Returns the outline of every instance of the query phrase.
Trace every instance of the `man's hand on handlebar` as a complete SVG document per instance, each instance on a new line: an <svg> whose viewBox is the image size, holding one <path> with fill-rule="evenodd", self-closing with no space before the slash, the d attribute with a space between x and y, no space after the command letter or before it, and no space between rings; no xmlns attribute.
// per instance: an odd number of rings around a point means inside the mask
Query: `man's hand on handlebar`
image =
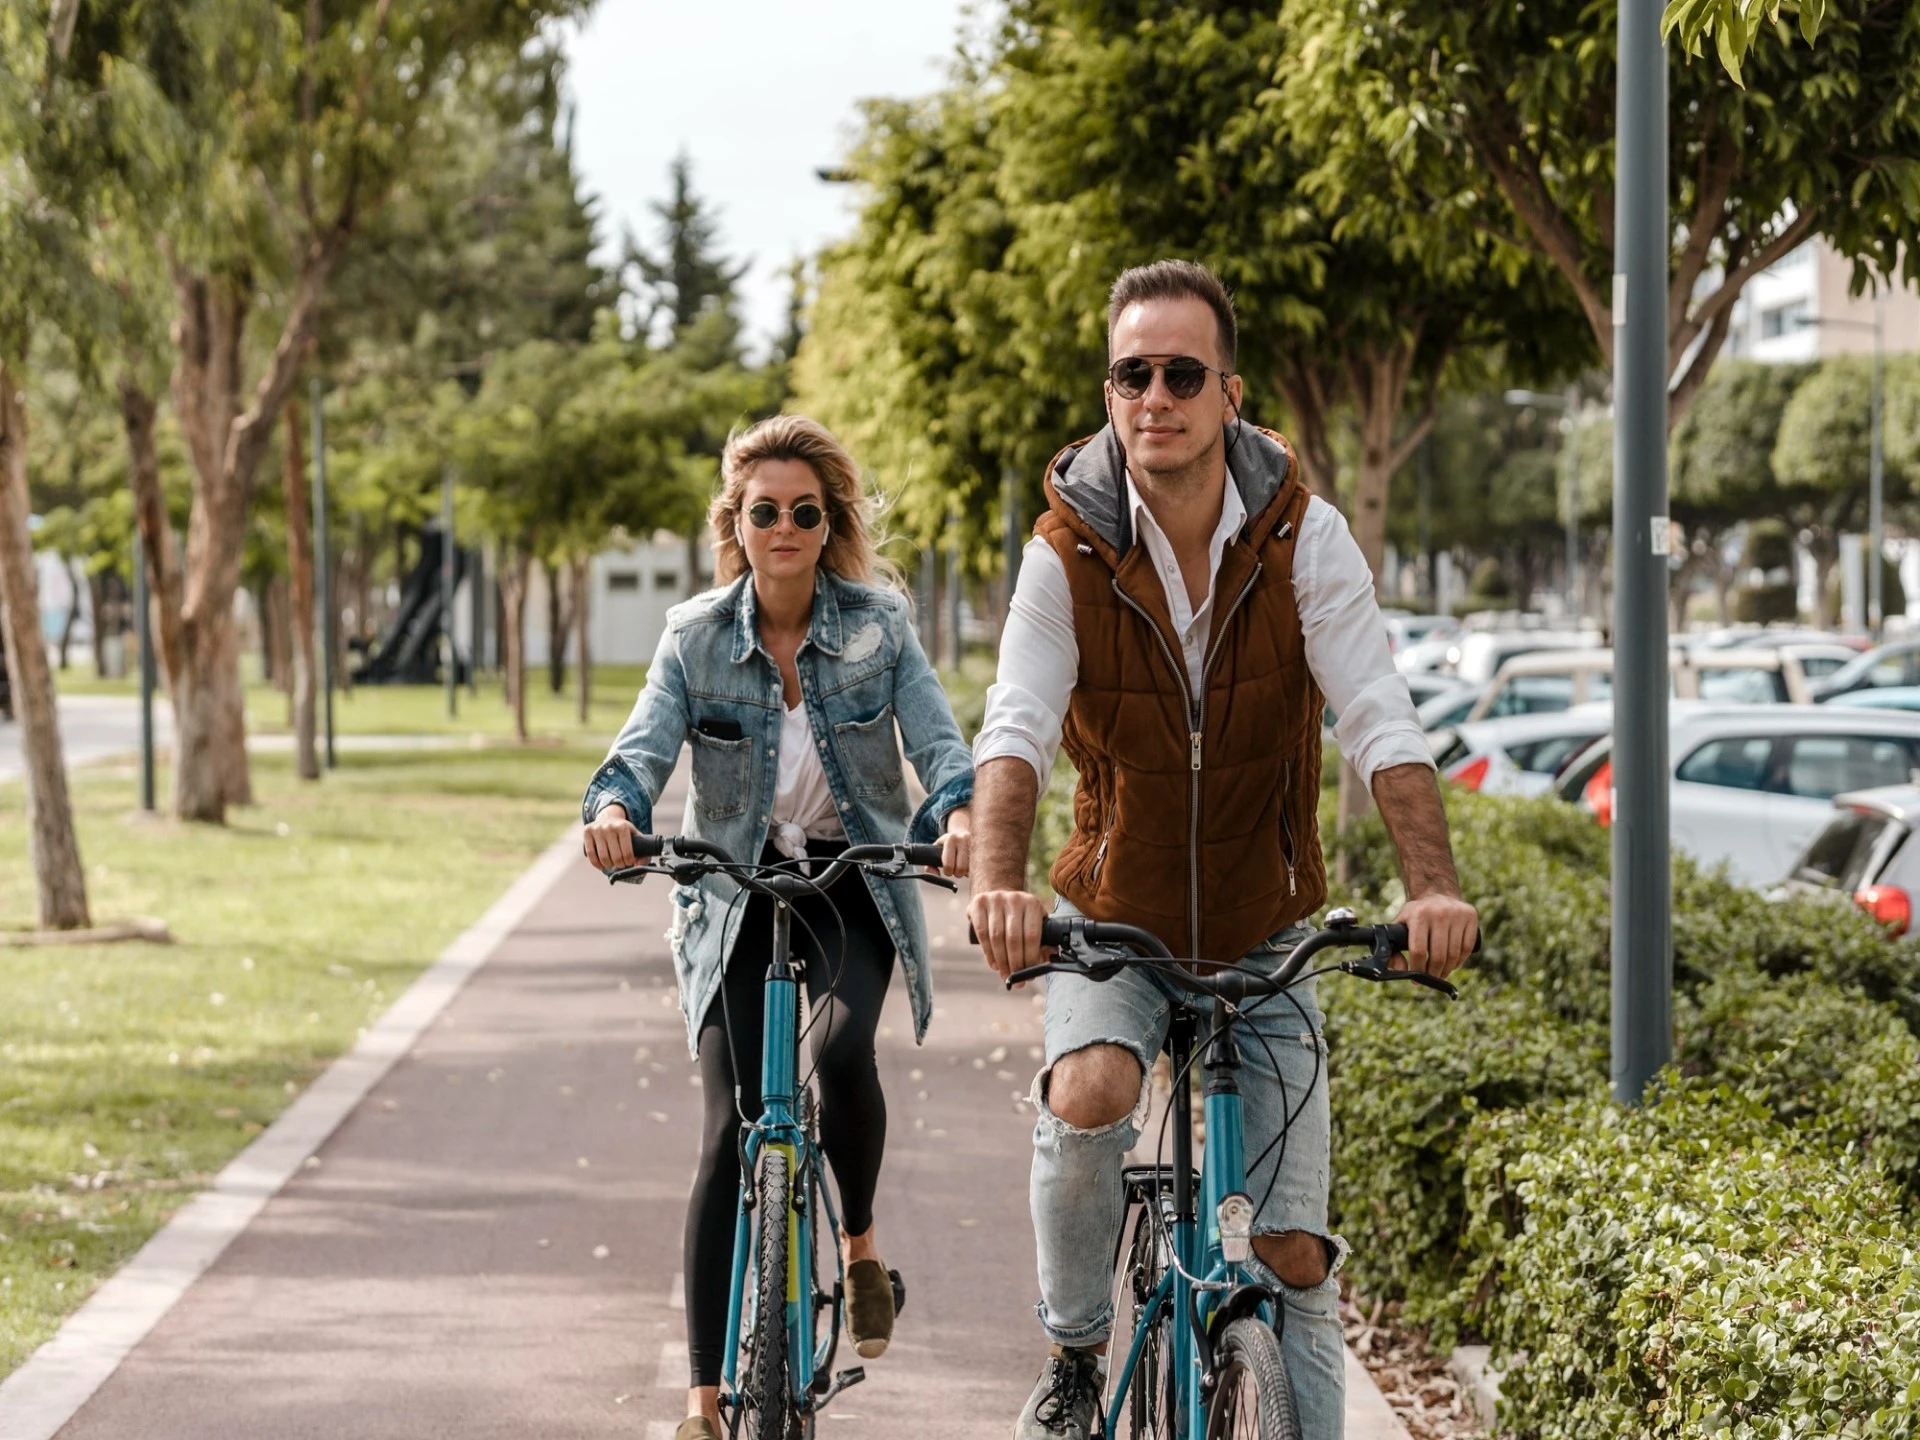
<svg viewBox="0 0 1920 1440"><path fill-rule="evenodd" d="M623 805L613 802L603 807L584 831L583 852L588 862L603 872L633 866L639 863L633 851L633 837L637 833Z"/></svg>
<svg viewBox="0 0 1920 1440"><path fill-rule="evenodd" d="M1041 930L1051 909L1046 902L1024 890L976 891L970 898L967 916L989 967L1005 980L1015 971L1043 963L1046 957L1041 944Z"/></svg>
<svg viewBox="0 0 1920 1440"><path fill-rule="evenodd" d="M1446 978L1472 954L1478 939L1478 921L1475 907L1454 895L1428 894L1408 900L1395 918L1408 929L1407 964L1437 978Z"/></svg>

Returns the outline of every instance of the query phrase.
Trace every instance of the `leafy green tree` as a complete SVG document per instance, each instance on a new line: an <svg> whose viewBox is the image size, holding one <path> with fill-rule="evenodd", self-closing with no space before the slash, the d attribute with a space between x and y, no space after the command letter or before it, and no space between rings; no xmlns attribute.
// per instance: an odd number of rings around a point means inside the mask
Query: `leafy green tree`
<svg viewBox="0 0 1920 1440"><path fill-rule="evenodd" d="M1374 147L1386 145L1420 209L1441 216L1465 208L1508 243L1545 254L1580 303L1601 356L1612 357L1613 173L1616 18L1614 1L1541 0L1522 6L1449 3L1384 11L1376 0L1297 0L1286 8L1303 57L1301 101L1330 132L1351 135L1364 184ZM1751 279L1816 234L1856 262L1858 279L1920 274L1920 35L1907 0L1865 0L1825 19L1817 46L1765 45L1746 53L1742 87L1721 65L1675 63L1670 77L1673 244L1667 302L1672 422L1686 413L1723 345L1736 299ZM1490 214L1481 206L1490 188L1505 202Z"/></svg>
<svg viewBox="0 0 1920 1440"><path fill-rule="evenodd" d="M1862 528L1868 517L1871 440L1869 359L1847 355L1826 360L1795 389L1780 418L1772 463L1783 489L1785 511L1806 531L1815 565L1821 624L1833 624L1837 614L1831 601L1829 579L1838 559L1840 533ZM1907 458L1896 450L1885 470L1885 495L1888 506L1901 507L1911 499L1917 477ZM1887 393L1898 396L1903 414L1913 402L1910 393L1920 388L1920 361L1903 356L1888 365Z"/></svg>
<svg viewBox="0 0 1920 1440"><path fill-rule="evenodd" d="M175 814L220 822L228 805L250 794L233 614L255 476L313 338L329 284L359 230L420 155L418 131L445 87L458 84L470 65L518 53L551 21L579 8L575 0L540 0L489 6L390 5L390 0L357 0L332 7L290 0L197 0L186 9L184 80L173 106L198 142L150 214L173 293L172 389L195 472L194 507L185 559L177 557L163 525L152 457L154 361L132 353L120 378L141 531L155 585L176 726ZM252 320L264 316L276 337L256 376L250 363Z"/></svg>
<svg viewBox="0 0 1920 1440"><path fill-rule="evenodd" d="M1718 58L1735 83L1742 83L1742 61L1770 27L1786 37L1783 11L1797 17L1799 33L1809 46L1815 43L1826 9L1826 0L1729 0L1669 0L1662 14L1662 33L1665 38L1677 37L1682 51L1690 57L1699 58L1710 40Z"/></svg>

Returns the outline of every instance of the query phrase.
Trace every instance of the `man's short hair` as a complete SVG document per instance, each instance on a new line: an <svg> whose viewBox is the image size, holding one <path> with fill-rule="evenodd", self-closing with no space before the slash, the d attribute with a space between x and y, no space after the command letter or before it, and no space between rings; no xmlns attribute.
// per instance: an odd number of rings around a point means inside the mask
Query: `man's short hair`
<svg viewBox="0 0 1920 1440"><path fill-rule="evenodd" d="M1237 351L1237 324L1232 296L1220 278L1203 265L1188 260L1168 259L1128 269L1117 276L1110 291L1108 317L1109 345L1121 314L1131 304L1160 300L1197 299L1208 305L1216 317L1219 345L1224 369L1231 374L1235 367Z"/></svg>

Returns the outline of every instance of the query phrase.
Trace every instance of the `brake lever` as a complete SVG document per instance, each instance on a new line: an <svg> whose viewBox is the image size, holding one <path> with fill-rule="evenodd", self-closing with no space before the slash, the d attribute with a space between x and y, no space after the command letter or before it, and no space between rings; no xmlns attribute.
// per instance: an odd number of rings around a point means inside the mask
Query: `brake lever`
<svg viewBox="0 0 1920 1440"><path fill-rule="evenodd" d="M1340 961L1336 968L1343 973L1380 983L1407 981L1442 994L1454 1002L1460 998L1457 988L1447 981L1415 969L1395 970L1381 956L1373 955L1364 960Z"/></svg>
<svg viewBox="0 0 1920 1440"><path fill-rule="evenodd" d="M909 878L933 885L957 894L958 886L956 881L944 875L927 872L904 872L898 878Z"/></svg>

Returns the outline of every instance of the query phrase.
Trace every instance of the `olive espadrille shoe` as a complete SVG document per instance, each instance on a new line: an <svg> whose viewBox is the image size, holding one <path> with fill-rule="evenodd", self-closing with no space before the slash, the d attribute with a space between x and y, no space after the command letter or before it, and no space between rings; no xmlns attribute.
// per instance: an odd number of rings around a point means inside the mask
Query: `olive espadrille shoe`
<svg viewBox="0 0 1920 1440"><path fill-rule="evenodd" d="M846 1271L847 1310L846 1317L847 1329L857 1355L864 1359L874 1359L884 1354L891 1340L895 1320L904 1297L904 1288L897 1272L888 1270L880 1261L862 1259L851 1262Z"/></svg>

